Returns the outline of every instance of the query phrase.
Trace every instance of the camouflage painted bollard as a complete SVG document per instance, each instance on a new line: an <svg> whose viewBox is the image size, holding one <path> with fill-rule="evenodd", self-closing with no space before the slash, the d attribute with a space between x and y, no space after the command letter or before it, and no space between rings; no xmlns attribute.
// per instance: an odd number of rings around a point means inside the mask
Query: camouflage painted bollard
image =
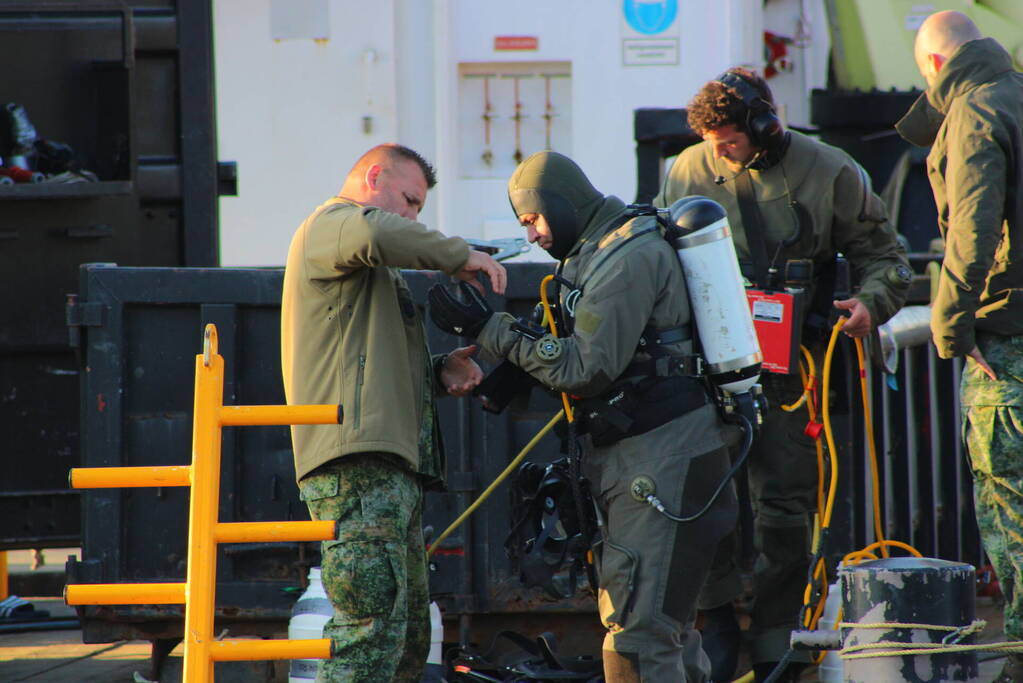
<svg viewBox="0 0 1023 683"><path fill-rule="evenodd" d="M921 649L932 643L971 645L977 640L971 627L975 617L975 569L971 565L930 558L884 558L842 568L844 622L841 630L845 652L844 662L845 682L905 681L912 683L937 683L941 681L976 681L978 674L977 651L929 653L881 656L884 652L914 648L915 643ZM857 650L858 646L882 643L906 643L905 649L897 645ZM924 624L939 628L923 628Z"/></svg>

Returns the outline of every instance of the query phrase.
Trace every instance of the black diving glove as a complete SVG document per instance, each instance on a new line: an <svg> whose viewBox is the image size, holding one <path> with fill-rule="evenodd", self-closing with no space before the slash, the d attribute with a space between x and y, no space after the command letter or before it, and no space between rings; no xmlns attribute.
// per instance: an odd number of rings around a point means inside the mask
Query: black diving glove
<svg viewBox="0 0 1023 683"><path fill-rule="evenodd" d="M428 292L431 319L442 330L451 334L465 337L476 338L494 312L480 293L472 286L462 280L459 286L465 301L464 303L451 294L445 287L439 284L432 286Z"/></svg>

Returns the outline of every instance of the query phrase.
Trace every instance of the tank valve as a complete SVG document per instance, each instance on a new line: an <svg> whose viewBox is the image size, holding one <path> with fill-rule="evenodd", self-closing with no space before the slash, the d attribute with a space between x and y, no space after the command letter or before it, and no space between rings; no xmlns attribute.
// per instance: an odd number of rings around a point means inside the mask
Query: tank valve
<svg viewBox="0 0 1023 683"><path fill-rule="evenodd" d="M654 495L656 491L654 483L649 477L641 475L637 477L631 482L629 490L633 498L638 502L648 502L648 497Z"/></svg>

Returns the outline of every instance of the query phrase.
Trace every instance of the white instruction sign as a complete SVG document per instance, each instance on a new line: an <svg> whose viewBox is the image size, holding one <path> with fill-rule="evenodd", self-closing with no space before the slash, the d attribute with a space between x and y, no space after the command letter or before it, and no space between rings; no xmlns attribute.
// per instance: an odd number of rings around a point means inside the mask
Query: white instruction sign
<svg viewBox="0 0 1023 683"><path fill-rule="evenodd" d="M753 320L777 323L781 323L784 319L784 306L782 303L762 300L754 300L752 307Z"/></svg>
<svg viewBox="0 0 1023 683"><path fill-rule="evenodd" d="M624 39L623 44L623 64L627 66L662 65L676 65L679 61L679 47L677 39Z"/></svg>

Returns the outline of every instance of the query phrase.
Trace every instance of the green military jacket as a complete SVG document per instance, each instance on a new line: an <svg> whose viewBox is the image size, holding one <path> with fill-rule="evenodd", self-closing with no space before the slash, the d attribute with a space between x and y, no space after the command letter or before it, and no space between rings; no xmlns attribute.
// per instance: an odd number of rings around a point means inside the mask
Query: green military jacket
<svg viewBox="0 0 1023 683"><path fill-rule="evenodd" d="M963 356L976 346L975 328L1002 335L1023 335L1023 75L1013 70L1010 55L994 40L989 38L967 42L943 65L934 83L897 125L899 132L909 141L922 146L933 145L926 161L937 208L939 230L945 241L945 254L932 311L932 335L940 357Z"/></svg>
<svg viewBox="0 0 1023 683"><path fill-rule="evenodd" d="M469 247L461 238L447 236L389 212L335 198L320 206L299 228L291 241L284 280L281 319L281 358L285 392L288 404L342 404L345 417L340 425L292 426L292 435L298 480L320 465L352 452L380 451L396 454L429 478L441 475L433 437L423 438L423 430L432 430L433 377L423 321L398 268L437 269L454 274L468 259Z"/></svg>
<svg viewBox="0 0 1023 683"><path fill-rule="evenodd" d="M749 170L765 230L769 257L773 257L779 243L797 233L799 223L789 202L793 199L807 209L813 221L813 230L790 247L779 250L778 264L782 269L786 259L808 258L814 260L814 272L820 272L840 251L848 259L860 284L856 297L867 306L873 326L885 322L901 308L908 290L908 261L887 219L885 207L879 197L871 191L868 177L848 154L841 150L790 130L791 142L781 162L763 171ZM749 261L750 255L739 209L734 182L714 183L719 174L730 180L734 175L722 160L715 159L712 145L703 141L682 151L674 163L654 204L663 208L688 195L703 195L721 204L727 212L738 257Z"/></svg>

